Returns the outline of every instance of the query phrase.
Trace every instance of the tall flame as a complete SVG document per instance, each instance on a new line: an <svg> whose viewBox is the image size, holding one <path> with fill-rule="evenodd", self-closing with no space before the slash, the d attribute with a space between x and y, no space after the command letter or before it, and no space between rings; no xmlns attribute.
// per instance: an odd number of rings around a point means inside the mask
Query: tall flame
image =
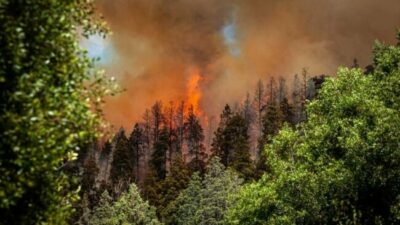
<svg viewBox="0 0 400 225"><path fill-rule="evenodd" d="M198 115L201 115L200 101L202 96L202 93L199 85L202 79L202 77L197 69L192 69L190 72L189 79L187 83L187 102L189 107L193 106L194 113Z"/></svg>

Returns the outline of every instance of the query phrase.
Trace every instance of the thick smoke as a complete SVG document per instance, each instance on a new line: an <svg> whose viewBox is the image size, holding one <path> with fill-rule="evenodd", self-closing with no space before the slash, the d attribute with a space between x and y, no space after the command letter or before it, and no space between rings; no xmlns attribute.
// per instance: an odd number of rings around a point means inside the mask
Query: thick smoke
<svg viewBox="0 0 400 225"><path fill-rule="evenodd" d="M289 81L293 75L306 66L311 74L334 74L339 65L351 65L356 57L361 66L369 65L373 41L377 39L387 42L394 42L396 27L400 27L400 0L323 0L177 0L173 1L161 0L99 0L98 7L114 33L110 40L116 54L115 61L105 66L111 75L116 75L121 84L128 91L116 97L108 100L106 106L106 117L116 126L122 125L128 128L141 117L144 110L157 100L169 101L187 99L187 84L193 70L199 71L203 77L200 84L202 109L207 116L218 115L224 103L232 103L243 98L247 91L251 91L258 79L267 79L272 76L285 76Z"/></svg>

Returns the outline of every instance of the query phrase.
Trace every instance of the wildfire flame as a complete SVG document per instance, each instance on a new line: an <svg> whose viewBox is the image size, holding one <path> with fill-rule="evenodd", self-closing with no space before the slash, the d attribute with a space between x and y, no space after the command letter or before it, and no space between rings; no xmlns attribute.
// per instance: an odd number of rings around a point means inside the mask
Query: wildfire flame
<svg viewBox="0 0 400 225"><path fill-rule="evenodd" d="M202 79L202 77L197 69L194 69L190 71L189 79L187 83L187 100L188 106L193 106L194 113L197 115L201 115L200 101L202 96L202 94L199 85Z"/></svg>

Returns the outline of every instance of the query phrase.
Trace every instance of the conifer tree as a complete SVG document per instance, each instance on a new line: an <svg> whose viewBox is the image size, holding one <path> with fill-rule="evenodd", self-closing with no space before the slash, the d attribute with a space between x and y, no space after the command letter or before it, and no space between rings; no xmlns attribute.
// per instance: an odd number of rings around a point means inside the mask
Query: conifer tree
<svg viewBox="0 0 400 225"><path fill-rule="evenodd" d="M242 111L242 115L244 118L248 127L253 123L254 119L254 113L251 105L250 94L248 93L247 92L245 101L243 103Z"/></svg>
<svg viewBox="0 0 400 225"><path fill-rule="evenodd" d="M133 155L132 154L127 137L125 135L125 130L121 127L119 131L115 136L113 142L114 148L113 155L113 159L111 165L110 177L112 185L117 195L122 191L124 191L133 180L134 182L134 166L132 162Z"/></svg>
<svg viewBox="0 0 400 225"><path fill-rule="evenodd" d="M99 163L98 161L99 167L99 180L104 183L108 183L107 182L109 178L109 173L111 166L111 160L112 146L109 140L107 140L104 144L101 150L99 158Z"/></svg>
<svg viewBox="0 0 400 225"><path fill-rule="evenodd" d="M293 122L294 124L298 124L300 122L301 118L302 105L301 98L301 82L299 78L298 74L295 74L293 83L292 94L293 109L294 113Z"/></svg>
<svg viewBox="0 0 400 225"><path fill-rule="evenodd" d="M165 212L166 217L164 219L166 224L175 225L196 225L199 223L199 219L196 214L198 209L200 208L201 194L200 194L203 187L201 178L197 172L192 175L189 183L187 188L182 191L177 198L177 199L170 203L167 208Z"/></svg>
<svg viewBox="0 0 400 225"><path fill-rule="evenodd" d="M203 128L202 128L198 119L193 110L193 106L189 106L188 116L185 123L186 137L190 162L189 164L193 171L197 171L204 172L205 162L206 156L204 144L203 145L204 139Z"/></svg>
<svg viewBox="0 0 400 225"><path fill-rule="evenodd" d="M157 101L152 107L151 109L152 119L152 129L153 141L154 145L158 140L160 135L161 129L163 128L165 117L164 119L164 115L162 111L162 103L161 101Z"/></svg>
<svg viewBox="0 0 400 225"><path fill-rule="evenodd" d="M166 176L167 171L166 170L166 164L168 147L168 132L164 127L160 132L158 140L154 145L154 150L150 160L150 166L155 172L156 178L160 180L164 179Z"/></svg>
<svg viewBox="0 0 400 225"><path fill-rule="evenodd" d="M224 166L231 167L235 169L246 179L250 179L253 171L253 168L249 150L250 150L249 143L248 127L246 122L244 118L240 113L236 113L232 115L229 105L227 105L222 113L221 118L220 126L216 132L212 150L214 155L220 157L221 161Z"/></svg>
<svg viewBox="0 0 400 225"><path fill-rule="evenodd" d="M265 107L266 101L266 95L264 85L262 81L260 79L257 83L256 90L255 92L253 105L255 114L256 114L256 127L258 132L257 133L257 138L261 137L262 133L262 120L263 112Z"/></svg>
<svg viewBox="0 0 400 225"><path fill-rule="evenodd" d="M168 132L168 142L167 163L167 171L170 172L170 168L172 164L173 156L173 155L178 153L177 152L181 150L179 148L178 150L178 145L177 141L178 141L177 133L174 115L175 117L175 111L173 103L171 101L167 108L166 106L165 113L165 125Z"/></svg>
<svg viewBox="0 0 400 225"><path fill-rule="evenodd" d="M162 219L168 217L169 209L167 208L168 204L177 198L180 192L186 188L190 180L191 172L190 168L186 165L181 156L176 156L172 161L172 163L169 175L166 178L162 183L160 204L156 206L158 211Z"/></svg>
<svg viewBox="0 0 400 225"><path fill-rule="evenodd" d="M234 203L233 194L238 191L243 180L239 178L239 177L234 171L227 169L220 163L220 159L216 158L212 158L210 162L205 175L202 183L203 187L201 194L200 206L196 213L199 221L198 225L220 225L225 224L225 215L227 211Z"/></svg>
<svg viewBox="0 0 400 225"><path fill-rule="evenodd" d="M289 124L293 124L293 107L289 102L287 94L287 90L286 81L284 78L280 78L279 80L278 97L278 102L279 106L282 116L283 121L289 123Z"/></svg>
<svg viewBox="0 0 400 225"><path fill-rule="evenodd" d="M143 153L144 139L143 134L143 130L138 123L136 123L132 132L129 138L129 144L131 155L131 159L134 171L135 182L138 182L139 178L139 166L141 157Z"/></svg>
<svg viewBox="0 0 400 225"><path fill-rule="evenodd" d="M185 116L185 104L183 100L182 102L180 102L179 106L178 106L175 118L176 127L177 139L177 152L182 153L182 151L184 140L185 126L184 128Z"/></svg>
<svg viewBox="0 0 400 225"><path fill-rule="evenodd" d="M224 109L220 117L219 127L218 127L216 133L215 131L215 136L213 140L212 147L213 154L221 159L223 164L226 166L228 163L228 159L227 157L230 149L229 148L229 143L227 143L227 138L225 133L225 129L228 122L231 118L232 116L232 112L230 106L227 104L224 108Z"/></svg>
<svg viewBox="0 0 400 225"><path fill-rule="evenodd" d="M211 225L224 224L225 213L233 202L230 196L238 191L241 181L235 173L230 170L226 170L224 166L220 162L220 158L214 157L210 162L203 180L199 177L198 173L194 173L187 188L180 193L178 198L169 204L167 209L169 213L165 220L166 224L185 225Z"/></svg>
<svg viewBox="0 0 400 225"><path fill-rule="evenodd" d="M85 192L90 192L90 190L94 189L95 184L97 175L98 175L99 169L97 165L96 160L94 153L91 153L87 158L84 163L83 168L82 183L81 181L82 191Z"/></svg>
<svg viewBox="0 0 400 225"><path fill-rule="evenodd" d="M168 146L168 132L164 127L160 132L159 137L157 142L155 142L154 147L153 153L149 161L149 168L146 174L144 185L144 193L146 198L152 205L156 206L161 204L162 194L163 182L167 174L166 165Z"/></svg>
<svg viewBox="0 0 400 225"><path fill-rule="evenodd" d="M155 209L140 197L138 190L135 184L130 184L128 191L123 193L114 203L108 192L104 192L101 197L99 206L95 208L91 216L89 221L89 225L117 225L121 224L144 225L157 225L161 224L158 220L156 216Z"/></svg>
<svg viewBox="0 0 400 225"><path fill-rule="evenodd" d="M253 165L250 156L248 129L245 119L240 114L236 113L228 122L224 133L226 138L225 143L227 144L226 148L230 149L227 153L229 154L225 156L228 160L226 166L230 167L234 169L246 180L252 179L253 169Z"/></svg>

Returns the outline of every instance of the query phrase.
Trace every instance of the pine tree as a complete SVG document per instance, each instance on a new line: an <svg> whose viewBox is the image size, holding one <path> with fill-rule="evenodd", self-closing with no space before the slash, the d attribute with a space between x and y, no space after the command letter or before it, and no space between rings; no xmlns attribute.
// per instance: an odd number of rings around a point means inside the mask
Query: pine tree
<svg viewBox="0 0 400 225"><path fill-rule="evenodd" d="M177 198L177 199L170 203L165 211L165 223L169 225L196 225L199 223L199 219L196 214L200 208L201 194L200 194L203 187L201 178L197 172L192 175L189 183L187 188L182 191Z"/></svg>
<svg viewBox="0 0 400 225"><path fill-rule="evenodd" d="M248 127L250 127L251 124L254 120L254 113L251 105L250 94L248 93L247 92L245 101L243 102L243 106L241 111L244 118Z"/></svg>
<svg viewBox="0 0 400 225"><path fill-rule="evenodd" d="M167 174L166 165L168 146L168 132L164 127L160 132L159 137L157 142L155 142L154 147L153 153L149 161L149 168L146 174L144 185L144 193L147 199L152 205L156 206L161 204L162 195L161 191L163 187L162 186L164 180Z"/></svg>
<svg viewBox="0 0 400 225"><path fill-rule="evenodd" d="M99 170L98 166L97 165L95 156L93 151L93 153L89 154L89 155L85 161L83 167L83 172L81 184L83 193L84 192L89 192L95 188L96 178L98 174Z"/></svg>
<svg viewBox="0 0 400 225"><path fill-rule="evenodd" d="M155 174L157 179L161 180L165 178L167 173L166 168L166 164L168 147L168 132L164 127L160 132L158 140L154 145L154 150L150 160L150 167L155 170Z"/></svg>
<svg viewBox="0 0 400 225"><path fill-rule="evenodd" d="M174 200L178 197L179 193L186 188L190 180L191 172L188 166L184 162L180 156L176 156L172 161L170 173L164 181L163 180L161 191L161 200L159 205L157 205L157 210L161 217L164 218L168 217L168 210L167 206Z"/></svg>
<svg viewBox="0 0 400 225"><path fill-rule="evenodd" d="M301 121L305 121L306 119L306 113L305 109L307 97L307 92L308 88L307 83L308 85L308 70L307 68L303 68L302 71L302 80L301 97L301 110L300 119Z"/></svg>
<svg viewBox="0 0 400 225"><path fill-rule="evenodd" d="M188 148L188 152L190 156L190 162L189 164L193 171L197 171L204 172L205 162L206 157L205 148L203 143L204 139L203 128L202 128L198 119L193 110L193 106L189 106L188 116L185 123L186 137Z"/></svg>
<svg viewBox="0 0 400 225"><path fill-rule="evenodd" d="M225 224L225 216L226 212L230 207L233 203L233 195L238 191L242 181L236 173L231 170L225 168L220 162L220 158L213 158L210 162L202 184L203 184L203 188L200 194L201 195L200 206L196 214L199 220L198 225L220 225Z"/></svg>
<svg viewBox="0 0 400 225"><path fill-rule="evenodd" d="M115 136L113 142L115 149L113 153L113 159L111 164L110 179L115 192L114 194L119 194L126 189L131 182L134 181L134 166L132 162L132 156L131 151L129 146L127 137L125 135L125 131L122 127L119 131Z"/></svg>
<svg viewBox="0 0 400 225"><path fill-rule="evenodd" d="M241 175L247 179L251 179L252 169L252 162L250 158L250 151L249 142L248 127L246 122L243 116L239 113L232 114L228 104L221 115L221 119L220 126L215 134L215 138L213 142L213 155L218 156L224 166L231 167L237 170Z"/></svg>
<svg viewBox="0 0 400 225"><path fill-rule="evenodd" d="M173 102L170 102L169 106L165 108L165 125L168 132L168 143L167 164L167 171L170 172L170 168L172 164L173 155L178 153L177 152L181 150L179 149L178 148L178 140L176 127L175 122L175 111L174 107Z"/></svg>
<svg viewBox="0 0 400 225"><path fill-rule="evenodd" d="M140 182L139 185L144 185L145 179L150 167L149 163L149 159L151 158L153 144L152 131L151 113L149 109L146 109L144 114L143 117L142 128L143 126L143 157L142 161L140 165L143 167L139 168L139 172L143 178Z"/></svg>
<svg viewBox="0 0 400 225"><path fill-rule="evenodd" d="M248 180L252 178L253 168L252 161L250 157L249 139L248 132L248 128L245 120L240 114L236 113L228 122L225 130L224 135L226 139L225 143L228 150L229 148L228 155L224 156L228 159L226 166L230 167L236 170L244 179Z"/></svg>
<svg viewBox="0 0 400 225"><path fill-rule="evenodd" d="M137 183L139 179L139 168L140 160L142 156L143 152L144 139L143 134L143 130L138 123L136 123L132 132L129 138L129 146L130 148L132 165L134 166L134 172L135 182Z"/></svg>
<svg viewBox="0 0 400 225"><path fill-rule="evenodd" d="M152 119L152 123L153 121L152 127L153 143L155 143L158 141L160 134L160 132L164 124L165 119L162 110L162 103L161 101L157 101L153 106L151 109Z"/></svg>
<svg viewBox="0 0 400 225"><path fill-rule="evenodd" d="M165 219L166 224L183 225L211 225L224 224L224 218L226 212L232 203L231 195L238 191L241 183L241 181L235 173L229 170L225 170L225 167L220 162L220 158L214 157L210 162L203 180L200 177L196 172L192 177L187 188L180 193L177 199L168 205L167 210L169 213Z"/></svg>
<svg viewBox="0 0 400 225"><path fill-rule="evenodd" d="M289 124L293 124L293 107L289 102L287 94L287 90L286 81L284 78L280 78L279 82L278 95L278 102L283 121L289 123Z"/></svg>
<svg viewBox="0 0 400 225"><path fill-rule="evenodd" d="M112 146L110 142L110 141L107 140L104 144L102 149L100 153L99 160L99 180L102 182L107 183L109 178L109 174L111 167L111 160Z"/></svg>
<svg viewBox="0 0 400 225"><path fill-rule="evenodd" d="M301 102L301 82L298 76L298 74L295 74L293 84L292 97L294 114L293 121L294 124L298 124L301 120L302 103Z"/></svg>
<svg viewBox="0 0 400 225"><path fill-rule="evenodd" d="M265 143L266 143L270 142L271 138L278 133L281 128L283 124L283 117L280 106L279 105L276 101L269 101L267 107L266 112L264 116L262 121L263 123L263 134L261 142L263 144L260 146L262 150L263 148Z"/></svg>
<svg viewBox="0 0 400 225"><path fill-rule="evenodd" d="M184 141L185 125L184 127L185 117L185 104L183 100L182 102L180 102L179 106L178 106L175 118L177 138L177 152L182 153L182 150Z"/></svg>
<svg viewBox="0 0 400 225"><path fill-rule="evenodd" d="M99 206L95 209L89 221L89 225L118 225L122 224L143 225L156 225L161 224L158 220L156 216L155 209L148 204L148 202L142 200L137 189L136 185L132 184L129 187L128 191L123 193L115 202L112 202L112 199L107 191L102 194Z"/></svg>
<svg viewBox="0 0 400 225"><path fill-rule="evenodd" d="M229 148L229 143L226 143L228 138L226 137L225 133L225 129L228 121L231 119L232 115L231 109L229 105L227 104L224 108L224 109L220 117L219 127L218 127L216 133L215 131L215 136L213 140L212 147L212 151L214 155L219 157L220 159L221 157L222 163L226 166L228 163L228 159L227 157L230 149Z"/></svg>
<svg viewBox="0 0 400 225"><path fill-rule="evenodd" d="M256 120L257 134L257 138L261 137L262 135L262 119L263 113L265 106L266 103L265 94L266 96L263 82L260 79L257 84L255 93L254 97L253 108L254 106L254 111L256 114Z"/></svg>
<svg viewBox="0 0 400 225"><path fill-rule="evenodd" d="M89 221L88 219L89 224L98 225L106 225L115 224L114 220L113 215L112 198L107 191L106 191L102 193L99 201L99 205L95 208L92 215L91 215Z"/></svg>

